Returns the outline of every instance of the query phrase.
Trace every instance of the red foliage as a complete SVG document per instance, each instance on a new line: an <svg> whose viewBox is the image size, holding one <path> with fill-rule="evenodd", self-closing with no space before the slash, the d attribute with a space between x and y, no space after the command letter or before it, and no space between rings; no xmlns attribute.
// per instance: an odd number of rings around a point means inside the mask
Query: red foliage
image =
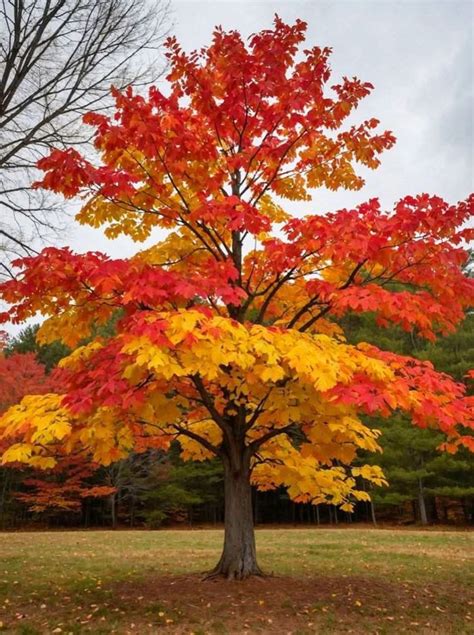
<svg viewBox="0 0 474 635"><path fill-rule="evenodd" d="M41 512L80 511L83 499L92 498L101 498L111 495L117 490L113 487L104 485L94 485L89 482L94 476L99 466L87 460L82 456L65 456L60 458L53 469L45 471L37 471L37 476L25 479L24 485L32 491L16 493L16 498L27 505L30 511Z"/></svg>
<svg viewBox="0 0 474 635"><path fill-rule="evenodd" d="M353 77L330 87L329 48L314 47L296 56L307 26L299 20L288 26L276 16L273 30L260 31L245 43L238 32L216 29L211 45L188 56L172 37L167 43L170 65L168 94L153 86L147 95L114 91L115 113L108 115L90 113L84 121L96 129L97 166L73 149L54 150L38 164L46 174L38 185L70 197L81 194L86 202L76 217L82 223L104 228L110 238L122 233L142 242L157 228L168 230L166 238L126 261L97 253L75 254L68 249L48 248L36 256L18 260L19 277L0 286L0 297L12 305L0 318L20 322L40 311L48 318L39 331L44 342L60 338L71 347L88 337L92 343L68 357L61 372L64 389L56 399L30 404L31 411L4 416L5 435L26 423L25 444L6 456L31 460L45 458L35 439L42 433L54 449L61 442L71 450L95 446L95 460L107 463L149 444L166 446L177 437L191 456L203 457L192 443L241 470L240 460L266 450L282 469L278 483L298 480L294 444L277 442L295 426L303 426L313 443L313 459L333 468L353 459L358 441L366 434L362 420L357 419L358 435L350 428L357 412L386 414L399 408L409 413L416 425L439 427L450 439L449 450L466 441L465 428L473 425L472 404L460 385L424 363L366 346L353 347L344 342L337 320L347 312L373 312L381 326L395 324L431 339L454 330L474 298L474 280L465 275L466 245L474 233L468 226L474 210L474 196L454 205L424 193L403 198L388 212L374 198L355 208L297 218L283 211L280 200L310 200L313 187L360 189L364 180L355 172L359 165L376 169L381 154L396 142L391 131L376 132L379 121L373 118L347 127L347 119L373 87ZM120 310L113 338L97 337L97 328ZM340 429L330 427L324 416L341 418Z"/></svg>
<svg viewBox="0 0 474 635"><path fill-rule="evenodd" d="M47 375L43 366L36 359L34 353L15 353L8 357L0 353L0 413L4 411L9 407L19 402L25 395L36 394L43 394L57 390L57 384L51 375Z"/></svg>
<svg viewBox="0 0 474 635"><path fill-rule="evenodd" d="M26 504L31 511L42 512L47 510L62 511L79 511L82 499L92 497L96 498L107 496L116 490L112 487L87 484L98 469L98 465L93 463L83 455L78 457L70 456L60 456L54 468L45 472L41 470L34 470L35 476L26 478L21 484L32 491L15 493L15 497ZM37 361L34 353L15 353L8 357L0 354L0 413L20 402L25 395L38 395L59 390L58 373L46 374L44 366ZM0 442L0 451L7 448L12 439L8 443L5 439ZM10 464L8 469L24 467L21 463ZM20 431L17 440L21 439Z"/></svg>

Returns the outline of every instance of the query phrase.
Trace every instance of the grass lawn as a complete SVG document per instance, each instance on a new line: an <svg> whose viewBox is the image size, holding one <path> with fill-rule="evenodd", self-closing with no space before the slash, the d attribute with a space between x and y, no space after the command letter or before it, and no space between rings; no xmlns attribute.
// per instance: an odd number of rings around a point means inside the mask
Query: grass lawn
<svg viewBox="0 0 474 635"><path fill-rule="evenodd" d="M276 633L280 634L339 633L474 633L474 533L460 532L354 529L261 529L256 532L261 566L274 576L234 583L221 580L202 582L199 573L210 568L218 558L222 539L221 530L116 531L0 533L0 619L2 632L30 635L41 633L195 633Z"/></svg>

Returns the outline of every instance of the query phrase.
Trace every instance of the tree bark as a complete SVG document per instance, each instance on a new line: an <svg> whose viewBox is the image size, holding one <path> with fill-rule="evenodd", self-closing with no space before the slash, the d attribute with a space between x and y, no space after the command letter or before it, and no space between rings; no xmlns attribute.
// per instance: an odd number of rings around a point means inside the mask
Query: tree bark
<svg viewBox="0 0 474 635"><path fill-rule="evenodd" d="M374 526L377 526L377 523L375 509L373 501L371 500L369 504L370 505L370 509L372 522Z"/></svg>
<svg viewBox="0 0 474 635"><path fill-rule="evenodd" d="M116 493L115 493L110 496L111 515L111 524L113 529L116 529L117 525L116 503L116 502Z"/></svg>
<svg viewBox="0 0 474 635"><path fill-rule="evenodd" d="M207 577L223 576L230 580L234 579L241 580L254 575L263 575L257 563L254 527L252 508L252 500L250 480L250 465L246 464L239 467L232 466L230 461L224 459L225 516L224 520L225 530L223 551L219 561L215 568L209 573Z"/></svg>
<svg viewBox="0 0 474 635"><path fill-rule="evenodd" d="M428 525L428 520L425 501L423 484L421 479L419 479L418 503L420 516L420 520L422 525Z"/></svg>

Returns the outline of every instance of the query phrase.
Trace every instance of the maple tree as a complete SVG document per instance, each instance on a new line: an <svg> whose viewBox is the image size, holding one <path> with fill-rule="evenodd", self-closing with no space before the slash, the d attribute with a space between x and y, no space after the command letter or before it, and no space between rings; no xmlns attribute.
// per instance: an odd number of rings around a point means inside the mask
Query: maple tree
<svg viewBox="0 0 474 635"><path fill-rule="evenodd" d="M39 471L24 479L22 485L28 489L15 493L15 498L25 503L31 511L40 512L47 510L63 510L74 511L80 508L80 501L85 498L106 496L114 492L115 487L91 485L87 481L96 471L99 466L91 462L84 456L71 456L66 454L62 456L56 455L54 464L45 474ZM61 388L54 373L48 375L43 365L37 361L34 353L15 353L8 356L0 352L0 413L20 402L25 395L44 395ZM0 452L6 452L13 439L0 439ZM18 430L14 440L22 442L22 430ZM8 340L4 337L0 342L4 347L8 347ZM9 467L24 466L21 462L12 462ZM35 465L34 460L31 465Z"/></svg>
<svg viewBox="0 0 474 635"><path fill-rule="evenodd" d="M354 78L330 86L329 48L300 50L306 26L302 20L288 26L276 16L273 29L261 31L244 41L238 32L216 29L210 46L187 55L173 37L167 43L170 67L168 94L152 86L147 95L114 91L116 110L112 116L90 112L83 120L95 128L95 145L102 161L97 166L74 149L55 150L38 164L46 172L40 186L86 201L76 217L82 223L103 228L108 238L124 234L142 242L158 227L167 237L129 259L112 259L101 253L74 254L67 248L46 248L40 255L17 260L18 277L1 285L1 297L11 305L2 318L19 322L39 312L47 318L37 333L41 343L59 339L69 347L91 338L61 362L62 392L26 397L1 418L2 437L13 440L20 430L23 440L10 444L2 458L47 467L54 465L56 452L84 451L104 465L150 447L166 449L177 438L184 459L222 458L225 480L225 533L223 554L213 573L237 579L258 573L252 518L251 483L262 489L285 486L293 500L335 504L350 511L355 501L368 499L360 480L385 483L381 469L371 465L350 466L359 449L377 451L379 432L364 422L364 415L404 410L417 426L438 428L446 435L445 449L471 445L473 437L462 432L474 425L471 403L462 386L426 362L384 351L368 344L348 345L336 320L349 312L372 312L380 325L396 324L430 339L453 330L471 301L474 282L461 272L466 256L463 246L473 233L465 227L474 205L474 196L454 206L427 194L405 197L386 213L374 198L354 209L292 218L280 201L310 201L313 187L360 189L365 181L356 172L357 164L376 169L380 154L395 142L392 132L379 132L376 118L351 126L346 121L373 87ZM97 327L119 315L113 337L97 337Z"/></svg>
<svg viewBox="0 0 474 635"><path fill-rule="evenodd" d="M0 339L0 413L5 411L11 406L18 403L25 395L34 394L41 394L50 392L56 389L57 385L52 376L45 374L45 368L36 359L34 353L15 353L9 356L4 355L3 349L8 345L8 341L5 337L3 343Z"/></svg>
<svg viewBox="0 0 474 635"><path fill-rule="evenodd" d="M112 486L94 484L94 477L100 466L90 461L86 455L56 455L54 466L43 471L36 470L36 473L24 479L23 484L26 490L15 493L15 498L25 504L31 512L41 513L46 512L51 513L64 512L80 512L83 500L91 498L102 498L115 494L116 488Z"/></svg>

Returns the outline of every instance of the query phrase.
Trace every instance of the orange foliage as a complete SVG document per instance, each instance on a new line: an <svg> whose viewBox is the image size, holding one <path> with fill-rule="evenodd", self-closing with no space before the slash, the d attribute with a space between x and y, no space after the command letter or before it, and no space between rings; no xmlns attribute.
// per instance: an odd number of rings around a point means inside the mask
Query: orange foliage
<svg viewBox="0 0 474 635"><path fill-rule="evenodd" d="M307 26L301 21L289 26L276 17L274 28L255 34L245 43L238 32L216 29L210 46L187 55L173 38L168 41L169 93L152 86L147 95L114 91L116 107L113 115L90 113L84 121L93 127L100 160L97 166L74 149L55 150L38 164L46 172L39 185L69 197L80 195L86 200L77 217L80 222L103 228L110 238L124 233L141 242L156 228L167 230L166 238L131 258L114 260L100 253L74 254L68 249L46 248L40 255L18 260L19 277L0 286L0 296L12 305L2 318L19 322L39 312L47 318L38 335L44 343L59 338L72 347L85 338L92 340L61 363L61 393L26 399L1 419L2 435L10 444L2 461L15 460L47 468L54 464L55 450L92 452L95 461L105 464L150 446L167 448L172 439L180 440L184 457L199 460L216 454L237 470L249 463L254 483L263 488L285 485L294 499L336 503L347 509L368 495L357 487L361 477L382 484L384 475L375 467L350 468L358 449L376 451L378 432L367 425L362 415L406 410L415 424L443 430L448 450L473 442L466 430L473 426L472 401L464 396L464 387L426 363L382 351L368 345L348 346L337 322L346 312L374 312L381 326L395 323L431 339L454 329L473 300L474 282L463 274L474 197L453 205L428 194L406 197L384 212L375 198L353 209L295 218L282 208L282 201L310 200L313 187L360 189L363 183L356 166L378 167L380 154L395 143L391 131L379 132L376 118L349 126L346 121L373 87L353 77L330 86L329 49L314 47L297 55ZM113 338L97 337L97 328L121 311ZM295 443L295 429L305 441Z"/></svg>

